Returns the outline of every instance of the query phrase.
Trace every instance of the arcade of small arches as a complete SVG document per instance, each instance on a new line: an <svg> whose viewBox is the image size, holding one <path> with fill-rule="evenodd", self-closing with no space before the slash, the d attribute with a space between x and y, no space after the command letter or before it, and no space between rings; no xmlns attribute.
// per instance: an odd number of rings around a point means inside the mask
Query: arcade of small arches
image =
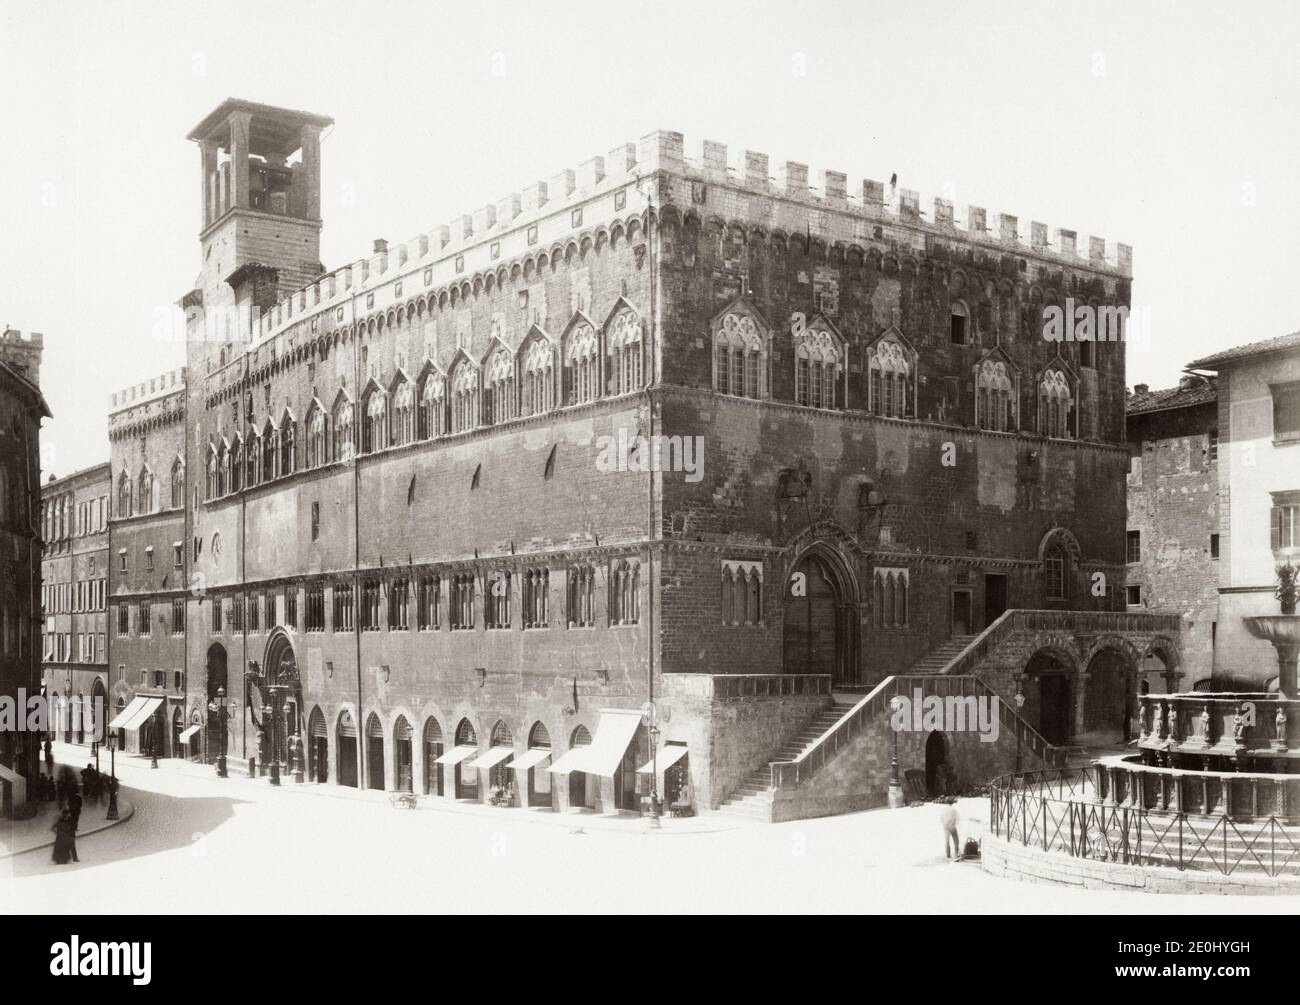
<svg viewBox="0 0 1300 1005"><path fill-rule="evenodd" d="M1013 693L1024 696L1023 715L1050 744L1096 747L1124 745L1137 735L1138 696L1149 691L1173 691L1178 677L1178 650L1175 640L1157 635L1142 646L1130 636L1104 636L1088 642L1067 636L1048 636L1036 640L1037 646L1011 682Z"/></svg>

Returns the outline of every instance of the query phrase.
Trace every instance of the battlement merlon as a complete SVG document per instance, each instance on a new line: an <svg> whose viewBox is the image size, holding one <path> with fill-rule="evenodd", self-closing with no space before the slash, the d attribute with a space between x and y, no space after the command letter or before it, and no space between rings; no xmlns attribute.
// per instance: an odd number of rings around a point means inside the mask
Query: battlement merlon
<svg viewBox="0 0 1300 1005"><path fill-rule="evenodd" d="M768 154L746 150L738 167L730 166L727 145L707 139L700 144L699 158L687 158L683 134L659 129L644 136L637 147L638 170L642 175L661 171L691 179L715 183L769 197L775 202L797 202L814 209L839 210L888 223L910 225L928 232L935 231L1075 267L1088 267L1132 278L1132 246L1094 236L1087 239L1085 255L1075 230L1057 228L1054 242L1049 243L1047 223L1032 222L1029 244L1022 243L1016 215L998 213L996 229L988 226L989 215L983 207L968 205L963 223L957 222L951 201L935 197L931 216L927 220L919 192L892 187L887 197L884 183L866 178L858 189L851 189L843 172L822 170L820 190L809 183L809 166L791 160L777 166L775 176L770 173ZM767 226L784 226L783 214L775 212L772 218L760 221ZM834 227L829 227L831 239L839 239Z"/></svg>
<svg viewBox="0 0 1300 1005"><path fill-rule="evenodd" d="M38 332L25 333L16 329L6 329L1 337L4 343L18 345L32 349L43 349L43 334Z"/></svg>
<svg viewBox="0 0 1300 1005"><path fill-rule="evenodd" d="M615 219L602 196L660 172L680 179L683 187L669 196L680 205L691 205L694 193L685 187L696 180L725 187L721 200L706 192L706 204L722 216L748 217L765 228L812 234L828 242L870 244L879 226L884 240L910 239L918 244L927 237L976 243L994 253L1015 253L1054 266L1089 270L1120 279L1132 278L1132 248L1091 236L1082 255L1077 231L1058 228L1049 243L1047 223L1031 221L1028 243L1021 238L1019 217L999 212L992 228L985 208L969 205L960 223L949 200L935 198L928 218L918 192L866 179L853 191L844 172L822 171L820 190L810 185L808 165L788 160L771 176L767 154L746 150L740 171L730 167L726 144L704 140L698 159L686 158L683 134L656 129L634 144L628 143L503 198L384 251L334 269L281 300L258 320L250 348L290 328L308 315L340 310L348 323L361 311L354 297L430 269L432 278L420 288L457 282L523 254L553 246ZM626 213L643 213L659 197L646 188L627 200Z"/></svg>
<svg viewBox="0 0 1300 1005"><path fill-rule="evenodd" d="M186 385L186 368L182 367L129 386L110 395L110 413L138 406L147 402L184 392Z"/></svg>

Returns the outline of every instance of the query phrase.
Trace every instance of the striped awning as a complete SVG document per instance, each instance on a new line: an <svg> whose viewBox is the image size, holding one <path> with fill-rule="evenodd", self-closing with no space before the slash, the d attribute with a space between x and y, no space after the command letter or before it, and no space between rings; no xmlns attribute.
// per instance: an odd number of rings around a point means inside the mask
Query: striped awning
<svg viewBox="0 0 1300 1005"><path fill-rule="evenodd" d="M142 697L135 698L120 711L117 714L109 724L107 728L111 730L126 728L126 723L132 719L147 700Z"/></svg>
<svg viewBox="0 0 1300 1005"><path fill-rule="evenodd" d="M179 736L179 741L183 743L189 742L200 730L200 724L193 724L184 730Z"/></svg>
<svg viewBox="0 0 1300 1005"><path fill-rule="evenodd" d="M129 731L138 730L150 718L165 700L161 697L148 697L143 699L141 704L134 715L125 722L119 728Z"/></svg>

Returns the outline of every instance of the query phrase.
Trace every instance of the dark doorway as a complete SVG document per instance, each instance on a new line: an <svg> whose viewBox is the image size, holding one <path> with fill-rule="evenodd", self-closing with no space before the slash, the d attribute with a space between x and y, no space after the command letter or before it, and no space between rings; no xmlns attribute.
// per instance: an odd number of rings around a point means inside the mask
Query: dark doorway
<svg viewBox="0 0 1300 1005"><path fill-rule="evenodd" d="M1071 689L1068 677L1062 674L1052 674L1039 677L1039 730L1047 741L1055 745L1065 745L1069 739L1071 734Z"/></svg>
<svg viewBox="0 0 1300 1005"><path fill-rule="evenodd" d="M373 714L368 718L367 737L367 787L371 789L385 790L384 741L382 727L377 716Z"/></svg>
<svg viewBox="0 0 1300 1005"><path fill-rule="evenodd" d="M355 723L349 712L344 711L340 717L337 734L338 779L341 786L358 787L357 732Z"/></svg>
<svg viewBox="0 0 1300 1005"><path fill-rule="evenodd" d="M569 805L571 809L585 807L587 803L586 794L586 773L579 771L574 771L569 774Z"/></svg>
<svg viewBox="0 0 1300 1005"><path fill-rule="evenodd" d="M947 795L947 746L943 732L933 731L927 739L925 750L925 772L927 793L931 796Z"/></svg>
<svg viewBox="0 0 1300 1005"><path fill-rule="evenodd" d="M399 717L394 729L396 781L396 787L398 791L407 792L413 792L412 754L412 730L405 717Z"/></svg>
<svg viewBox="0 0 1300 1005"><path fill-rule="evenodd" d="M989 626L1008 609L1008 581L1007 576L999 574L986 574L984 578L984 627Z"/></svg>
<svg viewBox="0 0 1300 1005"><path fill-rule="evenodd" d="M856 620L843 573L826 555L813 552L804 556L796 565L785 588L783 611L784 666L787 673L828 674L838 684L857 684Z"/></svg>
<svg viewBox="0 0 1300 1005"><path fill-rule="evenodd" d="M956 636L965 636L971 634L971 590L954 590L952 597L952 624L951 635Z"/></svg>
<svg viewBox="0 0 1300 1005"><path fill-rule="evenodd" d="M437 719L429 718L424 728L424 794L442 796L444 792L442 765L436 762L444 754L443 733Z"/></svg>
<svg viewBox="0 0 1300 1005"><path fill-rule="evenodd" d="M208 705L207 741L206 748L208 760L212 763L221 753L228 753L231 730L227 711L218 706L223 700L228 708L232 700L227 682L227 654L223 645L215 643L208 648L206 660L206 681ZM225 689L224 699L217 697L220 689Z"/></svg>
<svg viewBox="0 0 1300 1005"><path fill-rule="evenodd" d="M328 780L328 755L327 732L324 717L319 708L314 708L309 719L307 753L309 760L309 778L319 784Z"/></svg>

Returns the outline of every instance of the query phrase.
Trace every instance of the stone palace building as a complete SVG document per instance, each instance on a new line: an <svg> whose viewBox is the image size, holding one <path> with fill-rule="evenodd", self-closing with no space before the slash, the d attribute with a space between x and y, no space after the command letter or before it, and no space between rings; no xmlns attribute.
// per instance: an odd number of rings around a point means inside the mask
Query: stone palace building
<svg viewBox="0 0 1300 1005"><path fill-rule="evenodd" d="M306 777L320 782L560 808L634 809L653 786L670 805L778 818L882 804L889 779L884 700L905 688L1003 699L1004 742L982 746L940 731L903 740L899 758L930 779L945 760L965 782L1007 767L1008 749L1045 760L1063 746L1125 732L1142 661L1178 664L1179 617L1125 609L1125 367L1122 341L1045 339L1044 317L1061 304L1111 312L1130 303L1130 249L1032 223L970 207L960 224L944 199L923 212L917 193L825 170L814 189L806 166L747 151L735 166L714 141L688 159L681 134L658 131L400 243L377 239L369 256L327 270L320 262L322 116L229 99L191 131L201 166L198 282L181 297L187 367L113 397L109 692L122 729L150 724L150 747L196 757L289 762L300 745Z"/></svg>

